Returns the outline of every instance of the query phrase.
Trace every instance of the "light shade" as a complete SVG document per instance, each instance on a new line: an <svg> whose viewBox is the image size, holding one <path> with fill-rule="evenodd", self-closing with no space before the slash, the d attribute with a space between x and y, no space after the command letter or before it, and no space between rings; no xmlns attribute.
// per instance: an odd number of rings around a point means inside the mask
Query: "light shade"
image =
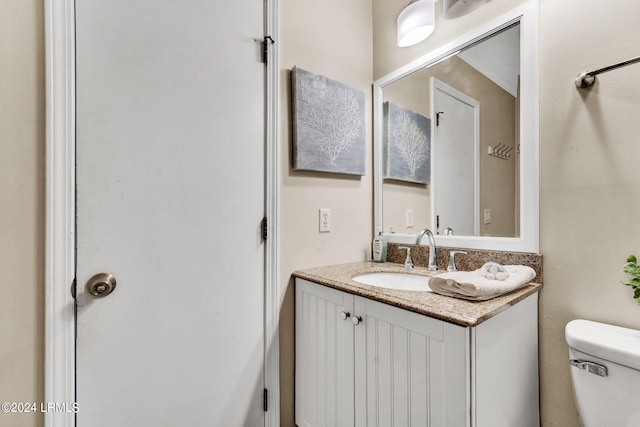
<svg viewBox="0 0 640 427"><path fill-rule="evenodd" d="M486 0L443 0L443 15L445 19L451 19L459 17L464 15L472 11L483 4Z"/></svg>
<svg viewBox="0 0 640 427"><path fill-rule="evenodd" d="M399 47L407 47L419 43L428 37L435 30L435 0L418 0L409 4L399 15L397 21L397 42Z"/></svg>

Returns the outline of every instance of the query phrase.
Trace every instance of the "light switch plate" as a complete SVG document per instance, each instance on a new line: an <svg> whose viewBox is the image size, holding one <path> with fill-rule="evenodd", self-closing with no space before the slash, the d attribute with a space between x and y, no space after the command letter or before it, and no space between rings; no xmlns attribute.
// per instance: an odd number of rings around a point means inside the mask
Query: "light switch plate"
<svg viewBox="0 0 640 427"><path fill-rule="evenodd" d="M491 215L491 209L484 209L484 224L491 224L492 220Z"/></svg>
<svg viewBox="0 0 640 427"><path fill-rule="evenodd" d="M405 227L410 228L412 228L414 224L413 215L413 210L411 209L406 209L405 212Z"/></svg>

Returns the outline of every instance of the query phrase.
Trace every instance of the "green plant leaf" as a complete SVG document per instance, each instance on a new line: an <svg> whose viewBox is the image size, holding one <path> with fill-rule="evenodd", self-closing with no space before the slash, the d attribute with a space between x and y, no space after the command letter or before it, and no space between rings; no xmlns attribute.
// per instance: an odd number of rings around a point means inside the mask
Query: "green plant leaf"
<svg viewBox="0 0 640 427"><path fill-rule="evenodd" d="M623 265L623 269L624 273L629 274L636 275L640 274L640 266L632 262L629 262Z"/></svg>
<svg viewBox="0 0 640 427"><path fill-rule="evenodd" d="M632 286L637 287L635 286L640 286L640 278L636 277L634 277L624 282L625 285Z"/></svg>
<svg viewBox="0 0 640 427"><path fill-rule="evenodd" d="M626 281L621 283L625 285L633 287L633 297L639 305L640 303L640 267L638 264L637 259L635 255L628 255L626 262L623 266L623 272L629 276Z"/></svg>

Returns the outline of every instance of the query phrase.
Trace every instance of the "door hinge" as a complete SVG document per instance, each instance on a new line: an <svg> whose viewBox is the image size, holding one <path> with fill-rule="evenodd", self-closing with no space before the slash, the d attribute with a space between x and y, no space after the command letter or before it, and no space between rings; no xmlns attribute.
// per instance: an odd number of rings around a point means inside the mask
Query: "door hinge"
<svg viewBox="0 0 640 427"><path fill-rule="evenodd" d="M74 280L72 282L70 290L71 294L71 295L75 300L77 293L77 280L75 277Z"/></svg>
<svg viewBox="0 0 640 427"><path fill-rule="evenodd" d="M266 241L268 236L268 221L267 217L264 217L262 221L262 237L263 241Z"/></svg>
<svg viewBox="0 0 640 427"><path fill-rule="evenodd" d="M265 388L263 392L263 409L266 413L268 410L268 389Z"/></svg>
<svg viewBox="0 0 640 427"><path fill-rule="evenodd" d="M271 36L266 36L263 38L262 45L262 61L265 65L267 64L268 52L269 45L275 43Z"/></svg>

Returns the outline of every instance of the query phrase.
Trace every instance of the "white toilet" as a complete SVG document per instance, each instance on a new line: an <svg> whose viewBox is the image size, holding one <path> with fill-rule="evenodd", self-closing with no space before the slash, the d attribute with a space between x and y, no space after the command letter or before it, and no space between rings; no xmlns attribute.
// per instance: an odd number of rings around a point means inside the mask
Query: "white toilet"
<svg viewBox="0 0 640 427"><path fill-rule="evenodd" d="M584 320L573 320L566 325L565 338L568 345L574 392L583 427L640 427L640 331Z"/></svg>

